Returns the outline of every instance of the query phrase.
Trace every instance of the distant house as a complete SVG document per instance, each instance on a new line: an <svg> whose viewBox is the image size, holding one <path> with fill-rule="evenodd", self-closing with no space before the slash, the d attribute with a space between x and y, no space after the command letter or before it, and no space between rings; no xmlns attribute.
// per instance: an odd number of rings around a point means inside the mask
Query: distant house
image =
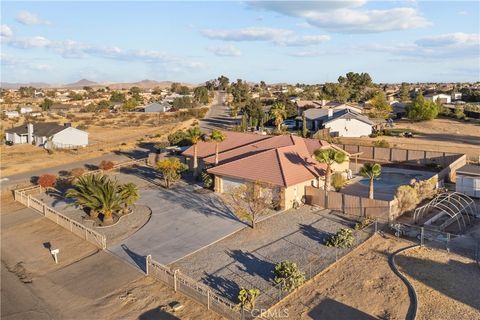
<svg viewBox="0 0 480 320"><path fill-rule="evenodd" d="M20 109L20 113L23 114L27 114L32 112L34 110L30 107L24 106L26 107L21 107Z"/></svg>
<svg viewBox="0 0 480 320"><path fill-rule="evenodd" d="M446 104L444 103L451 103L451 96L446 94L439 94L431 93L433 94L429 94L425 95L425 99L435 102Z"/></svg>
<svg viewBox="0 0 480 320"><path fill-rule="evenodd" d="M19 126L5 131L5 140L13 143L14 144L24 144L28 143L47 148L61 148L84 147L88 145L88 133L84 131L71 127L69 123L62 126L56 123L30 123L25 125Z"/></svg>
<svg viewBox="0 0 480 320"><path fill-rule="evenodd" d="M458 92L454 92L451 94L451 98L453 101L457 101L462 99L462 93Z"/></svg>
<svg viewBox="0 0 480 320"><path fill-rule="evenodd" d="M476 165L466 165L456 170L456 191L460 192L472 197L480 198L480 166Z"/></svg>
<svg viewBox="0 0 480 320"><path fill-rule="evenodd" d="M167 103L160 103L154 102L143 107L144 112L166 112L170 110L171 109L171 105Z"/></svg>
<svg viewBox="0 0 480 320"><path fill-rule="evenodd" d="M208 172L215 176L215 191L219 193L227 193L240 186L250 182L259 182L268 184L279 200L279 206L284 209L292 208L295 203L300 203L305 195L305 186L312 186L323 187L326 165L316 161L313 156L315 150L333 148L340 150L339 148L323 140L307 139L292 135L267 136L248 133L232 132L224 132L227 138L218 145L219 151L219 160L218 165L214 166L216 144L209 142L199 142L197 146L197 155L199 159L199 169L207 168ZM349 167L348 159L344 163L332 165L332 171L345 172ZM182 153L187 159L188 165L192 168L194 149L191 147Z"/></svg>
<svg viewBox="0 0 480 320"><path fill-rule="evenodd" d="M346 108L335 110L331 108L329 109L309 109L304 112L307 123L307 127L311 132L315 132L321 129L329 129L329 131L332 136L348 137L358 137L370 135L375 125L369 118L349 108ZM297 126L301 128L301 124L302 116L297 117Z"/></svg>

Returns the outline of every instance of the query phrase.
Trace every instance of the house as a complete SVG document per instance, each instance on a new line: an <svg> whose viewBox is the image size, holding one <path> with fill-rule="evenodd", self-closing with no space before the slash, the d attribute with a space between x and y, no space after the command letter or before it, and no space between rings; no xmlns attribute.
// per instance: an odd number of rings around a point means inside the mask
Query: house
<svg viewBox="0 0 480 320"><path fill-rule="evenodd" d="M61 148L84 147L88 145L88 133L84 131L74 128L68 123L62 126L56 123L30 123L25 125L19 126L5 131L5 140L13 143L14 144L24 144L28 143L47 148Z"/></svg>
<svg viewBox="0 0 480 320"><path fill-rule="evenodd" d="M460 192L472 197L480 198L480 166L468 164L456 170L456 191Z"/></svg>
<svg viewBox="0 0 480 320"><path fill-rule="evenodd" d="M170 104L166 103L160 103L154 102L143 107L144 112L166 112L170 110L171 108Z"/></svg>
<svg viewBox="0 0 480 320"><path fill-rule="evenodd" d="M307 139L292 135L268 136L257 135L252 133L224 132L226 139L218 145L219 149L218 165L214 166L215 162L215 150L216 144L211 142L200 142L197 146L198 163L200 168L206 168L209 173L214 175L215 191L219 193L227 193L239 186L248 182L259 182L268 184L277 196L280 208L287 209L292 208L295 203L299 204L305 195L305 186L312 186L323 187L326 165L318 162L313 157L314 151L318 149L339 148L324 141L313 139ZM349 167L349 160L333 166L333 171L345 172ZM187 163L192 167L194 147L190 147L183 154L187 159Z"/></svg>
<svg viewBox="0 0 480 320"><path fill-rule="evenodd" d="M20 109L20 113L23 114L27 114L32 112L34 110L30 107L24 106L26 107L21 107Z"/></svg>
<svg viewBox="0 0 480 320"><path fill-rule="evenodd" d="M14 118L18 118L19 116L20 115L18 111L4 111L5 116L10 119Z"/></svg>
<svg viewBox="0 0 480 320"><path fill-rule="evenodd" d="M451 103L451 96L447 94L438 94L433 93L425 95L425 99L435 102L441 103L443 104L447 103Z"/></svg>
<svg viewBox="0 0 480 320"><path fill-rule="evenodd" d="M462 93L460 92L453 92L451 95L451 99L454 101L462 100Z"/></svg>
<svg viewBox="0 0 480 320"><path fill-rule="evenodd" d="M304 112L307 123L307 128L312 132L322 129L329 129L332 136L349 137L356 137L367 136L371 134L375 124L367 117L347 107L345 108L336 110L332 108L328 109L309 109ZM301 121L297 126L301 127L301 124L302 117L297 117L296 121Z"/></svg>

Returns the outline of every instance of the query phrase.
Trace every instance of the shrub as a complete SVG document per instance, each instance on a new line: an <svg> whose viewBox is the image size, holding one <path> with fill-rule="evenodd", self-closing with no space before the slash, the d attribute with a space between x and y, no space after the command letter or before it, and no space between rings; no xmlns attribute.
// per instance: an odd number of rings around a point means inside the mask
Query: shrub
<svg viewBox="0 0 480 320"><path fill-rule="evenodd" d="M114 165L114 163L112 161L102 160L98 167L102 170L103 170L107 171L112 169Z"/></svg>
<svg viewBox="0 0 480 320"><path fill-rule="evenodd" d="M356 224L355 223L354 229L357 230L361 230L367 227L375 221L371 218L370 217L366 217L360 222Z"/></svg>
<svg viewBox="0 0 480 320"><path fill-rule="evenodd" d="M378 147L385 148L389 148L390 146L389 142L383 139L382 140L378 140L373 142L373 146Z"/></svg>
<svg viewBox="0 0 480 320"><path fill-rule="evenodd" d="M411 186L407 185L403 185L398 188L395 195L395 198L397 201L398 214L402 214L415 208L420 201L418 197L417 191Z"/></svg>
<svg viewBox="0 0 480 320"><path fill-rule="evenodd" d="M54 187L57 181L57 177L55 175L51 174L45 174L41 176L40 176L37 183L42 187L45 188L49 188Z"/></svg>
<svg viewBox="0 0 480 320"><path fill-rule="evenodd" d="M342 173L338 172L337 172L332 175L331 186L337 191L338 191L344 186L346 182L344 177Z"/></svg>
<svg viewBox="0 0 480 320"><path fill-rule="evenodd" d="M210 189L213 185L213 179L212 175L208 173L205 171L203 171L201 175L203 183L204 188Z"/></svg>
<svg viewBox="0 0 480 320"><path fill-rule="evenodd" d="M419 201L426 199L432 198L435 194L438 181L436 177L433 177L427 180L422 180L414 182L412 186L415 190L417 194Z"/></svg>
<svg viewBox="0 0 480 320"><path fill-rule="evenodd" d="M291 291L303 284L305 281L305 275L298 269L297 264L287 260L282 262L281 262L276 265L274 271L275 276L274 281L276 284L282 283L282 289L285 291Z"/></svg>
<svg viewBox="0 0 480 320"><path fill-rule="evenodd" d="M74 177L75 178L77 178L81 176L85 173L85 169L83 168L75 168L70 171L70 175Z"/></svg>
<svg viewBox="0 0 480 320"><path fill-rule="evenodd" d="M177 131L169 135L168 136L167 138L171 146L176 146L174 145L181 146L186 146L190 144L190 142L189 140L186 132L181 130L177 130Z"/></svg>
<svg viewBox="0 0 480 320"><path fill-rule="evenodd" d="M354 237L353 232L351 229L347 228L342 228L335 234L331 236L330 237L326 242L326 246L330 247L343 248L348 248L352 246L353 246L355 238Z"/></svg>
<svg viewBox="0 0 480 320"><path fill-rule="evenodd" d="M246 289L242 287L239 292L238 296L238 300L241 302L239 304L242 309L247 308L251 310L255 309L255 301L259 294L260 294L260 290L256 288L248 289Z"/></svg>

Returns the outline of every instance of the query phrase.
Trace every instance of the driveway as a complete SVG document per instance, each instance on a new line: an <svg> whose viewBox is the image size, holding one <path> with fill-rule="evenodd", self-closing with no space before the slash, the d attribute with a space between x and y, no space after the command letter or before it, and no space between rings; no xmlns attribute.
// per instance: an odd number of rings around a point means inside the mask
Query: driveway
<svg viewBox="0 0 480 320"><path fill-rule="evenodd" d="M225 237L232 233L245 227L244 223L238 220L224 203L213 193L201 194L194 192L194 186L180 183L170 190L162 189L142 189L139 203L151 207L152 215L148 223L133 235L122 242L109 248L109 250L123 259L140 267L145 270L145 256L151 254L153 259L163 264L169 264L212 243Z"/></svg>

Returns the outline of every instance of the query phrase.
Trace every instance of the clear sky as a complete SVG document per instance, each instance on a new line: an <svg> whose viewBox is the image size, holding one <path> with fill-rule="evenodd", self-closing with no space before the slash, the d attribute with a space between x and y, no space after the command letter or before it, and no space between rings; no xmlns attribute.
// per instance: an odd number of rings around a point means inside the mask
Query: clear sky
<svg viewBox="0 0 480 320"><path fill-rule="evenodd" d="M66 83L85 78L95 81L130 82L144 79L169 80L200 83L223 74L233 80L239 78L254 81L301 83L335 82L339 75L349 71L368 72L376 82L427 82L480 81L480 1L383 1L347 0L343 1L284 1L244 2L240 1L192 2L59 2L1 2L1 80L7 82L31 82Z"/></svg>

